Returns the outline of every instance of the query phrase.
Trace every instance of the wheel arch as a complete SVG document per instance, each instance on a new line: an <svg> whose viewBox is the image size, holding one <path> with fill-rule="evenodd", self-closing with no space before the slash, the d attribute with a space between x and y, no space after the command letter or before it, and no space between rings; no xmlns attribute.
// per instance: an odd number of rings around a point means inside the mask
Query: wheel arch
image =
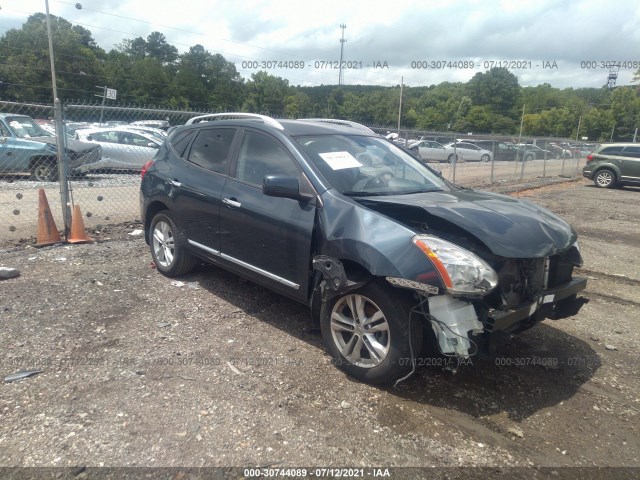
<svg viewBox="0 0 640 480"><path fill-rule="evenodd" d="M57 156L53 155L49 155L39 154L38 155L34 155L30 158L29 163L29 170L34 169L35 165L43 161L56 162L57 162Z"/></svg>
<svg viewBox="0 0 640 480"><path fill-rule="evenodd" d="M610 170L615 174L616 178L616 182L620 182L621 174L621 172L618 167L611 163L605 163L599 165L595 168L594 169L592 175L594 176L591 178L595 178L599 172L603 170L603 169Z"/></svg>
<svg viewBox="0 0 640 480"><path fill-rule="evenodd" d="M145 241L148 245L150 240L149 235L149 231L151 223L156 214L164 210L168 210L168 208L163 202L159 201L152 201L147 207L145 211L144 220L144 233Z"/></svg>

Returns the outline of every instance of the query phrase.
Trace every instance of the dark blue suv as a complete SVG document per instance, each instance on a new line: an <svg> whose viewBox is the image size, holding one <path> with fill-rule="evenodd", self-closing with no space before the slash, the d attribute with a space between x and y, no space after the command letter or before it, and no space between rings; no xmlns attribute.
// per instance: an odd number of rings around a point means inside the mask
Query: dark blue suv
<svg viewBox="0 0 640 480"><path fill-rule="evenodd" d="M250 114L214 114L172 130L152 163L145 166L141 188L141 207L146 239L158 270L168 276L183 275L204 259L309 306L314 319L319 321L326 348L337 366L364 382L379 383L394 381L412 371L425 333L432 332L436 347L443 354L464 360L491 346L498 333L512 334L525 330L566 305L575 305L576 294L586 287L586 279L573 277L573 269L582 263L573 229L554 214L529 202L496 194L476 191L451 184L401 148L360 125L340 120L281 120Z"/></svg>

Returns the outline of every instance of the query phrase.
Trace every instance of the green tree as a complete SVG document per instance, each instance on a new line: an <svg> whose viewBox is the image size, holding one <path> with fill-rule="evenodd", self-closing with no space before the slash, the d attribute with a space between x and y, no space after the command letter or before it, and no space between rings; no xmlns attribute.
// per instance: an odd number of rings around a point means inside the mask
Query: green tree
<svg viewBox="0 0 640 480"><path fill-rule="evenodd" d="M46 20L46 14L36 13L28 18L21 28L8 30L0 39L0 80L6 87L2 97L12 100L22 100L40 102L51 102L52 88ZM51 14L50 18L55 59L58 94L61 99L70 98L85 98L94 95L96 78L100 77L103 71L101 61L106 53L96 45L89 31L81 27L75 27L65 19Z"/></svg>
<svg viewBox="0 0 640 480"><path fill-rule="evenodd" d="M288 80L271 75L264 71L260 71L251 75L251 79L246 82L246 90L247 94L243 109L246 111L271 115L284 115L285 98L289 90Z"/></svg>
<svg viewBox="0 0 640 480"><path fill-rule="evenodd" d="M174 95L188 100L189 105L205 105L210 108L221 111L236 110L240 108L243 102L243 79L237 71L234 64L228 61L220 54L213 55L201 45L195 45L179 57L175 79L175 90Z"/></svg>
<svg viewBox="0 0 640 480"><path fill-rule="evenodd" d="M505 115L514 114L513 109L520 104L521 89L519 85L517 77L505 68L501 68L495 67L484 73L480 72L476 73L472 79L468 82L467 87L468 94L471 98L474 105L486 105L493 111Z"/></svg>

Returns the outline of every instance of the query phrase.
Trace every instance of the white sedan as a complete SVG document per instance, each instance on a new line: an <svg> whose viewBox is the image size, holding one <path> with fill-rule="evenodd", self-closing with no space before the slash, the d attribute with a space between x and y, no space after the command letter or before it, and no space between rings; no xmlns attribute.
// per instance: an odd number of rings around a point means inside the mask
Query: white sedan
<svg viewBox="0 0 640 480"><path fill-rule="evenodd" d="M453 147L445 146L435 141L427 140L421 140L408 145L408 149L418 154L418 157L426 161L451 162L454 157L454 151ZM458 161L462 160L464 156L462 151L456 151Z"/></svg>
<svg viewBox="0 0 640 480"><path fill-rule="evenodd" d="M163 142L152 134L140 130L130 129L123 127L83 129L76 131L76 139L99 144L102 148L102 158L97 162L83 166L83 170L113 169L128 170L141 170L145 163L153 159Z"/></svg>
<svg viewBox="0 0 640 480"><path fill-rule="evenodd" d="M455 143L455 147L459 156L461 154L466 161L477 161L488 162L492 160L493 155L491 151L481 148L474 144L465 142L455 142L448 144L444 147L453 150Z"/></svg>

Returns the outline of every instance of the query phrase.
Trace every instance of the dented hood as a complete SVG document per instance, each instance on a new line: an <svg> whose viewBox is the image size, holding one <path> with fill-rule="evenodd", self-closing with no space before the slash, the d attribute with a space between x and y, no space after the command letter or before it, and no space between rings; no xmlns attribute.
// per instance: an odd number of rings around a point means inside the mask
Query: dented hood
<svg viewBox="0 0 640 480"><path fill-rule="evenodd" d="M444 192L432 192L406 195L360 198L360 203L374 210L379 210L392 217L395 213L406 218L406 212L397 207L403 205L409 208L418 208L426 210L434 218L429 224L429 228L438 229L438 219L445 220L465 230L485 244L496 255L509 258L536 258L552 255L569 247L575 242L577 236L569 224L551 212L530 202L494 193L465 189L460 191Z"/></svg>
<svg viewBox="0 0 640 480"><path fill-rule="evenodd" d="M66 138L65 142L67 149L74 152L81 152L95 148L96 144L82 141L76 139ZM53 145L57 145L57 137L53 136L47 136L45 137L32 137L28 139L31 140L49 144Z"/></svg>

